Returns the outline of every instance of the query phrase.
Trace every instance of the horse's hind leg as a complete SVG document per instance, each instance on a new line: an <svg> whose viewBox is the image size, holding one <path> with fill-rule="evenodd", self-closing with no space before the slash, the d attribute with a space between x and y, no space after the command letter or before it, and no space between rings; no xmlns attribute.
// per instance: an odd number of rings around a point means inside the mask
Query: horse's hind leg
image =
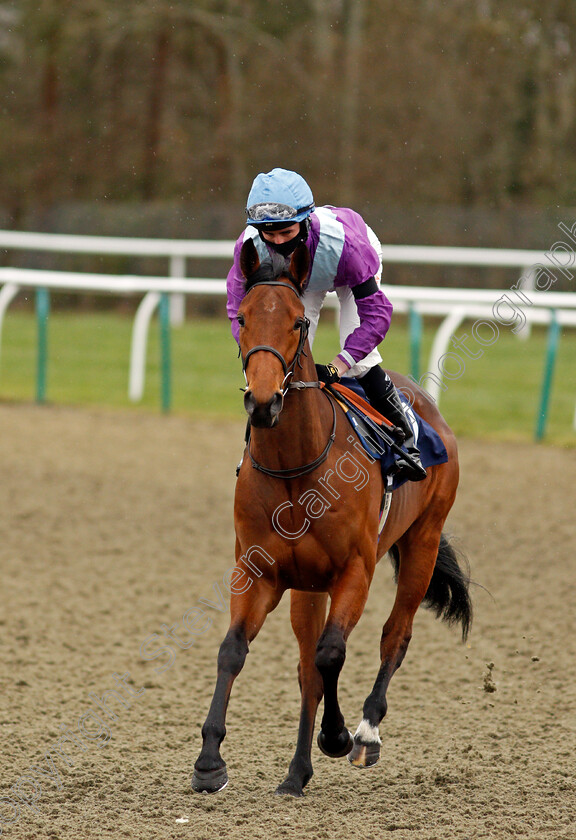
<svg viewBox="0 0 576 840"><path fill-rule="evenodd" d="M203 747L193 769L192 787L196 792L213 793L225 787L228 781L226 765L220 754L220 746L226 734L225 721L226 713L232 687L245 662L249 644L257 635L268 613L276 607L282 594L260 581L253 581L254 585L245 593L239 595L231 594L231 624L219 650L216 686L207 718L202 729Z"/></svg>
<svg viewBox="0 0 576 840"><path fill-rule="evenodd" d="M311 746L317 709L323 694L322 678L315 664L316 646L325 624L327 593L314 593L291 590L291 623L299 644L300 656L298 668L298 675L301 693L301 710L297 744L294 756L290 764L288 776L277 789L277 794L286 794L298 797L303 795L303 789L313 774L311 759Z"/></svg>
<svg viewBox="0 0 576 840"><path fill-rule="evenodd" d="M386 694L390 680L403 661L411 638L414 615L425 596L434 570L439 544L441 528L432 524L427 516L412 526L397 544L400 552L400 558L397 593L391 613L383 628L380 647L381 665L372 691L364 703L363 718L354 737L354 747L348 758L353 765L359 767L370 767L378 761L381 743L378 727L387 710Z"/></svg>
<svg viewBox="0 0 576 840"><path fill-rule="evenodd" d="M346 727L339 705L337 693L338 681L345 659L347 638L362 614L368 594L371 577L363 560L359 556L356 561L351 562L332 593L331 605L325 628L318 642L315 663L322 676L324 691L324 712L318 739L318 745L323 752L331 757L341 757L347 755L353 747L352 736Z"/></svg>

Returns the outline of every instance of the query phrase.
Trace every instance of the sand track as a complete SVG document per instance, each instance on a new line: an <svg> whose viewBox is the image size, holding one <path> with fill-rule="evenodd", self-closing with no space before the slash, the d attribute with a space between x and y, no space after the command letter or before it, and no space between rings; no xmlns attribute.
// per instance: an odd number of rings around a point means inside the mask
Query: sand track
<svg viewBox="0 0 576 840"><path fill-rule="evenodd" d="M298 714L297 655L284 602L267 621L236 684L231 703L224 753L231 777L229 788L214 797L192 795L188 783L214 681L217 648L228 623L214 586L233 562L232 495L244 424L216 424L147 415L8 405L0 406L1 630L0 688L1 778L3 798L21 794L19 812L0 799L0 824L7 838L234 838L382 838L436 840L576 838L575 730L576 726L574 450L461 442L462 486L448 525L469 557L473 576L490 591L475 590L475 621L469 644L421 610L406 661L391 684L381 763L368 771L353 770L345 760L331 761L314 748L315 774L302 801L273 796L293 752ZM390 567L383 562L377 572L363 620L352 635L341 684L341 701L348 725L354 729L377 670L379 634L394 594ZM161 625L172 626L203 597L215 604L204 607L211 623L194 647L146 662L141 654L162 648ZM116 690L129 707L107 695L117 719L108 718L96 704L110 688ZM53 777L32 773L31 765L48 767L47 752L54 756ZM489 673L497 691L485 691Z"/></svg>

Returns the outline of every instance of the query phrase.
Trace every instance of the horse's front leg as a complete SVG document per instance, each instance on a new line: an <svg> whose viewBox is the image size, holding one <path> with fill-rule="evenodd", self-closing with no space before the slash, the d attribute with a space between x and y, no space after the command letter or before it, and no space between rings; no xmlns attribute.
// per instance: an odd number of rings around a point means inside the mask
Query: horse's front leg
<svg viewBox="0 0 576 840"><path fill-rule="evenodd" d="M288 776L275 792L299 797L303 795L303 789L312 776L311 749L316 712L323 693L322 678L315 664L316 645L325 624L327 593L314 593L291 590L291 623L299 645L300 657L298 668L298 675L301 693L301 712L296 751L290 764Z"/></svg>
<svg viewBox="0 0 576 840"><path fill-rule="evenodd" d="M240 672L245 662L249 644L256 636L263 624L267 614L278 604L282 594L264 582L254 581L254 585L243 594L231 594L231 625L219 649L217 679L216 686L208 714L202 730L203 746L194 767L191 787L197 792L214 793L224 788L228 782L226 766L220 752L220 746L226 734L225 721L231 690L235 679Z"/></svg>
<svg viewBox="0 0 576 840"><path fill-rule="evenodd" d="M383 628L380 646L381 665L371 693L364 703L362 720L354 736L354 746L348 758L353 766L363 768L372 766L379 760L381 744L379 725L387 711L387 690L392 677L403 661L411 638L414 615L426 594L433 572L437 554L439 538L430 527L427 534L423 529L415 528L407 533L398 544L400 551L400 563L396 598L390 615Z"/></svg>
<svg viewBox="0 0 576 840"><path fill-rule="evenodd" d="M371 576L366 565L360 557L347 566L346 570L339 580L332 594L331 606L324 630L318 642L315 663L323 679L324 695L324 711L320 731L318 735L318 744L323 753L331 757L341 757L347 755L353 747L352 735L347 729L339 706L337 689L339 676L345 661L347 638L362 614L367 599Z"/></svg>

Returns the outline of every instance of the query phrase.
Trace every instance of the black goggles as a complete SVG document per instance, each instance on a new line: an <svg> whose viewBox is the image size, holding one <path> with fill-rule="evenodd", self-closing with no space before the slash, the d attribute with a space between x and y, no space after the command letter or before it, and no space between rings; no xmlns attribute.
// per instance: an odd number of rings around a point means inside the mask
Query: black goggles
<svg viewBox="0 0 576 840"><path fill-rule="evenodd" d="M283 222L288 223L292 221L296 223L298 215L314 210L314 204L299 208L295 208L289 205L279 203L267 202L263 202L251 206L246 209L247 216L250 221L259 224L268 222L273 223Z"/></svg>

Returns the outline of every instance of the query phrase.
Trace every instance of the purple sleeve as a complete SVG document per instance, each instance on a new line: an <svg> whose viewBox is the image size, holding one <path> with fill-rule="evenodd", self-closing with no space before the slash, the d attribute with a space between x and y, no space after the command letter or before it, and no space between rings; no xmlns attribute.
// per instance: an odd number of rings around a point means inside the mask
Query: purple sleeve
<svg viewBox="0 0 576 840"><path fill-rule="evenodd" d="M349 335L344 344L343 350L356 362L360 361L379 345L386 335L390 325L393 307L384 293L379 290L372 295L356 300L356 304L360 321L360 325ZM341 359L350 366L350 360L340 354Z"/></svg>
<svg viewBox="0 0 576 840"><path fill-rule="evenodd" d="M358 362L370 353L384 338L390 326L393 306L384 293L379 288L375 293L355 300L360 324L348 337L344 344L343 353L339 357L351 367L351 361ZM379 257L366 234L366 226L361 217L351 211L347 211L349 215L346 240L336 279L336 285L347 285L352 289L378 274L381 266Z"/></svg>
<svg viewBox="0 0 576 840"><path fill-rule="evenodd" d="M335 279L335 286L347 285L351 288L364 282L379 273L381 265L380 257L377 253L369 238L366 223L358 213L346 208L334 208L344 229L344 244Z"/></svg>
<svg viewBox="0 0 576 840"><path fill-rule="evenodd" d="M234 251L234 261L227 277L227 303L226 307L228 316L231 322L231 328L234 339L239 342L239 326L236 317L240 304L244 296L244 288L245 280L241 273L239 264L241 247L243 242L243 235L237 241Z"/></svg>

